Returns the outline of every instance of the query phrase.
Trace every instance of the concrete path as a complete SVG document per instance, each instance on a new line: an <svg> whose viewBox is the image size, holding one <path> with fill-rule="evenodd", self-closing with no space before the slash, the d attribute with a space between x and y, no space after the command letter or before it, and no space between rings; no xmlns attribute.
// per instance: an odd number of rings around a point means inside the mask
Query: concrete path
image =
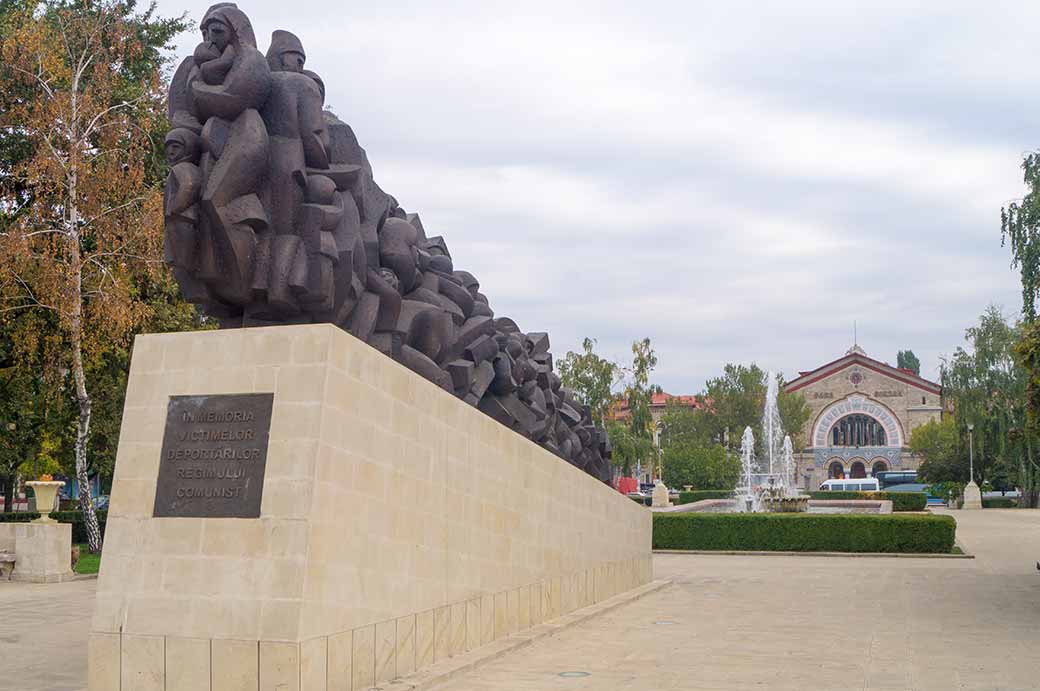
<svg viewBox="0 0 1040 691"><path fill-rule="evenodd" d="M1040 575L1034 563L1040 558L1040 511L988 510L979 512L953 512L959 523L958 538L976 560L765 556L659 555L655 559L656 578L674 578L677 585L499 660L441 687L438 691L662 690L723 689L1040 689ZM560 677L563 672L587 672L588 677Z"/></svg>
<svg viewBox="0 0 1040 691"><path fill-rule="evenodd" d="M658 555L655 559L656 578L674 578L676 585L499 659L444 686L438 691L575 691L735 689L1040 689L1040 575L1034 564L1040 557L1040 511L989 510L956 513L959 540L976 560L765 556ZM27 691L79 691L85 688L87 634L96 580L36 586L0 581L0 689ZM561 672L587 672L587 677L560 677Z"/></svg>
<svg viewBox="0 0 1040 691"><path fill-rule="evenodd" d="M86 648L97 580L89 579L56 584L28 584L0 581L0 689L14 691L78 691L86 687Z"/></svg>

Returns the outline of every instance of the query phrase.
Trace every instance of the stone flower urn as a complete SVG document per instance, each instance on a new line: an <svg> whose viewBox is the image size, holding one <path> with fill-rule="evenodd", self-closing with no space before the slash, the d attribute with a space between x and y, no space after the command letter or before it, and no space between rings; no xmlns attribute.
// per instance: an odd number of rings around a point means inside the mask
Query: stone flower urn
<svg viewBox="0 0 1040 691"><path fill-rule="evenodd" d="M66 484L62 481L55 481L37 480L24 483L28 486L33 488L36 496L36 503L37 509L41 514L40 518L36 519L33 523L57 523L49 517L49 513L53 510L56 495L58 490Z"/></svg>

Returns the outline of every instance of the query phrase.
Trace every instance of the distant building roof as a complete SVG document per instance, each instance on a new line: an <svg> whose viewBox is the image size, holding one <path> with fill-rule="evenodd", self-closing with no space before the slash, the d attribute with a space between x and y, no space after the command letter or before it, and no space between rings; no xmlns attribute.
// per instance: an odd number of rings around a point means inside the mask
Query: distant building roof
<svg viewBox="0 0 1040 691"><path fill-rule="evenodd" d="M651 410L660 410L666 407L669 401L676 400L687 405L692 408L699 409L706 407L706 402L696 395L674 395L664 392L652 394L651 405ZM608 414L609 419L617 420L626 418L629 414L629 408L627 400L623 398L618 398L610 407Z"/></svg>
<svg viewBox="0 0 1040 691"><path fill-rule="evenodd" d="M911 369L894 367L870 357L866 353L859 345L853 345L844 356L812 370L799 372L799 377L786 384L785 391L793 392L856 364L875 371L920 389L937 394L941 394L941 386L916 374Z"/></svg>

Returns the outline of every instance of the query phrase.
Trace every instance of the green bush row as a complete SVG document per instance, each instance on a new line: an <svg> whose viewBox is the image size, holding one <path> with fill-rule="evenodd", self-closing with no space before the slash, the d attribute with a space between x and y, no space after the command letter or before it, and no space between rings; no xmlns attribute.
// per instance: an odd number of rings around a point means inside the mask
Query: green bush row
<svg viewBox="0 0 1040 691"><path fill-rule="evenodd" d="M1013 508L1018 506L1018 503L1016 499L1011 497L998 497L996 498L983 498L982 501L983 508Z"/></svg>
<svg viewBox="0 0 1040 691"><path fill-rule="evenodd" d="M87 536L82 511L56 511L49 514L51 518L59 522L72 524L72 543L87 543ZM28 522L38 519L41 514L37 512L14 512L4 513L0 512L0 523L7 522ZM104 535L107 518L107 510L96 511L102 538Z"/></svg>
<svg viewBox="0 0 1040 691"><path fill-rule="evenodd" d="M653 519L653 547L657 549L702 550L791 551L922 553L950 553L954 545L956 523L952 516L928 515L824 514L714 513L682 513L678 514L654 514Z"/></svg>
<svg viewBox="0 0 1040 691"><path fill-rule="evenodd" d="M733 497L733 491L711 490L694 490L689 492L685 491L679 492L679 497L676 504L686 504L709 499L729 499ZM630 497L631 500L646 506L652 506L652 497Z"/></svg>
<svg viewBox="0 0 1040 691"><path fill-rule="evenodd" d="M892 500L894 512L913 511L924 511L927 505L927 494L920 492L860 492L838 491L815 491L809 493L811 499L820 500Z"/></svg>
<svg viewBox="0 0 1040 691"><path fill-rule="evenodd" d="M695 490L691 491L683 491L679 493L678 504L686 504L709 499L729 499L733 497L733 491L715 490Z"/></svg>

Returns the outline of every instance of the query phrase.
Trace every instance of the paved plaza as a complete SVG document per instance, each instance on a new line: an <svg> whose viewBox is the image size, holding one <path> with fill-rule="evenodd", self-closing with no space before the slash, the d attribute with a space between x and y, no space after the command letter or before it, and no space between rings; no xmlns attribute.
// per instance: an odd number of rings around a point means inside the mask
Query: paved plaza
<svg viewBox="0 0 1040 691"><path fill-rule="evenodd" d="M441 687L440 691L514 691L656 689L1033 689L1040 686L1040 575L1034 563L1040 558L1040 511L989 510L957 513L959 541L976 559L659 555L655 558L656 577L675 580L670 587L494 661ZM85 688L86 641L94 580L42 586L0 582L0 687L30 691L71 691ZM560 677L562 672L585 672L590 676Z"/></svg>
<svg viewBox="0 0 1040 691"><path fill-rule="evenodd" d="M56 584L25 584L0 580L0 688L4 691L76 691L86 688L86 647L93 607L96 580L79 580Z"/></svg>
<svg viewBox="0 0 1040 691"><path fill-rule="evenodd" d="M714 689L1034 689L1040 687L1040 576L1034 564L1040 556L1040 511L988 510L981 512L956 512L959 540L977 559L877 558L698 555L657 555L654 576L675 580L674 586L499 660L443 687L437 691L662 690ZM560 677L563 672L587 672L588 677Z"/></svg>

